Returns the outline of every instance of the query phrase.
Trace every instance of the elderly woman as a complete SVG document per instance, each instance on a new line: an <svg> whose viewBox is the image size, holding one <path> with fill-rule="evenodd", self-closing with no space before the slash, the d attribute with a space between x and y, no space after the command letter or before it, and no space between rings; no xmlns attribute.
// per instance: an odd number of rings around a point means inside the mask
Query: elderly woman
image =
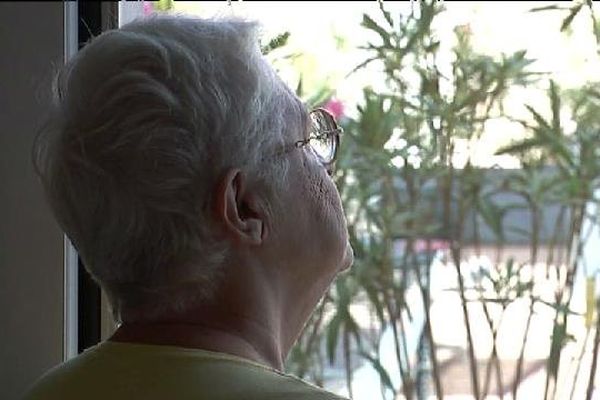
<svg viewBox="0 0 600 400"><path fill-rule="evenodd" d="M61 70L56 83L56 104L50 120L34 147L34 161L57 219L74 244L89 271L107 295L119 327L111 338L45 374L32 388L25 399L337 399L334 395L282 372L285 359L315 306L337 274L350 266L353 258L340 199L331 177L340 131L332 116L324 110L309 111L265 61L259 50L256 23L231 18L215 20L160 16L138 21L98 36Z"/></svg>

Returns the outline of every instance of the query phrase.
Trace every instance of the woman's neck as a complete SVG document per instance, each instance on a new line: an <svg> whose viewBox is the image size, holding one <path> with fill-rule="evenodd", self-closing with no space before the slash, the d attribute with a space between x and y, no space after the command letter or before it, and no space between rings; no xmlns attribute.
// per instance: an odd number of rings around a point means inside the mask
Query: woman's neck
<svg viewBox="0 0 600 400"><path fill-rule="evenodd" d="M229 329L225 327L211 326L195 323L169 322L154 322L152 323L123 323L109 339L110 341L165 345L199 349L233 355L266 365L281 371L283 367L284 358L277 339L269 334L270 330L248 326L240 332L236 332L237 329Z"/></svg>
<svg viewBox="0 0 600 400"><path fill-rule="evenodd" d="M245 358L282 370L284 361L289 350L287 345L290 340L286 337L288 320L284 309L286 302L281 299L277 283L262 274L261 269L246 266L237 269L237 273L227 277L219 291L218 297L209 302L192 307L181 313L170 315L157 321L143 322L125 321L110 339L114 341L159 344L202 349L225 353Z"/></svg>

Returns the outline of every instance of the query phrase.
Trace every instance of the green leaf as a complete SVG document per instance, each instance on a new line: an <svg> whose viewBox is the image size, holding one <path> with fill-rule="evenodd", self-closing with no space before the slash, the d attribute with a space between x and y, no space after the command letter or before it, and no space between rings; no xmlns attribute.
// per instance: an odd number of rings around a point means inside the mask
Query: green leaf
<svg viewBox="0 0 600 400"><path fill-rule="evenodd" d="M361 342L361 340L360 329L358 325L355 320L349 312L346 316L344 328L351 333L359 347L361 347L362 340Z"/></svg>
<svg viewBox="0 0 600 400"><path fill-rule="evenodd" d="M379 298L379 293L372 285L368 284L363 286L369 299L370 306L372 306L375 310L379 322L383 327L385 324L384 309L382 303Z"/></svg>
<svg viewBox="0 0 600 400"><path fill-rule="evenodd" d="M338 311L332 319L327 326L326 337L326 348L327 356L331 366L335 361L335 353L339 336L340 327L342 322L342 317Z"/></svg>
<svg viewBox="0 0 600 400"><path fill-rule="evenodd" d="M566 315L584 316L583 315L583 314L572 310L570 309L568 304L564 304L552 303L544 300L540 298L536 298L536 301L545 305L551 308L557 312L558 313L562 313Z"/></svg>
<svg viewBox="0 0 600 400"><path fill-rule="evenodd" d="M290 32L286 30L286 32L279 34L268 42L268 44L263 47L262 46L262 51L263 55L269 54L269 53L278 48L280 48L286 45L290 36Z"/></svg>
<svg viewBox="0 0 600 400"><path fill-rule="evenodd" d="M574 18L579 12L582 9L583 3L571 7L569 15L563 20L560 30L562 32L566 30L571 24Z"/></svg>
<svg viewBox="0 0 600 400"><path fill-rule="evenodd" d="M389 25L390 28L393 28L394 26L392 18L390 12L386 11L383 5L383 1L379 1L378 5L384 17Z"/></svg>
<svg viewBox="0 0 600 400"><path fill-rule="evenodd" d="M361 357L369 361L369 362L378 374L381 381L385 387L395 392L394 386L388 373L386 369L382 365L379 359L368 354L367 352L361 351L360 354Z"/></svg>
<svg viewBox="0 0 600 400"><path fill-rule="evenodd" d="M390 39L390 34L382 27L374 21L371 17L366 14L363 14L363 18L362 25L363 26L379 34L383 41L385 47L392 47Z"/></svg>
<svg viewBox="0 0 600 400"><path fill-rule="evenodd" d="M550 94L552 114L552 127L553 131L556 135L560 135L561 130L560 123L560 110L561 106L560 104L560 100L557 87L554 81L550 79Z"/></svg>
<svg viewBox="0 0 600 400"><path fill-rule="evenodd" d="M346 311L350 304L351 300L351 293L348 286L348 281L349 279L347 275L336 280L336 288L338 309Z"/></svg>
<svg viewBox="0 0 600 400"><path fill-rule="evenodd" d="M154 1L155 7L156 9L164 12L168 11L172 9L174 5L172 0L159 0L155 2Z"/></svg>
<svg viewBox="0 0 600 400"><path fill-rule="evenodd" d="M529 10L529 12L536 12L554 10L565 10L570 8L563 7L556 5L549 5L551 6L536 7Z"/></svg>
<svg viewBox="0 0 600 400"><path fill-rule="evenodd" d="M518 282L515 288L517 297L521 297L524 293L529 292L533 289L534 283L533 281L530 281L526 282Z"/></svg>
<svg viewBox="0 0 600 400"><path fill-rule="evenodd" d="M495 155L510 154L519 154L533 149L541 146L545 143L540 139L535 137L533 138L529 138L521 140L509 145L502 147L495 152Z"/></svg>
<svg viewBox="0 0 600 400"><path fill-rule="evenodd" d="M301 98L303 95L303 78L301 77L300 76L297 87L295 92L297 96Z"/></svg>
<svg viewBox="0 0 600 400"><path fill-rule="evenodd" d="M572 156L563 139L560 128L556 130L532 107L526 104L526 107L532 114L539 126L534 127L534 132L537 138L540 139L545 149L549 150L550 154L555 157L557 161L561 161L564 163L559 163L559 167L564 167L565 165L570 168L574 168L575 164ZM559 106L559 100L554 100L555 102L554 107ZM549 93L552 99L553 94Z"/></svg>
<svg viewBox="0 0 600 400"><path fill-rule="evenodd" d="M493 232L499 239L503 239L504 235L502 226L502 222L504 214L501 209L494 203L489 199L481 198L478 202L478 209L479 213L483 219L486 224Z"/></svg>
<svg viewBox="0 0 600 400"><path fill-rule="evenodd" d="M524 105L527 109L533 116L536 122L538 123L539 127L548 130L552 129L551 128L550 124L541 116L539 112L536 111L533 107L529 105Z"/></svg>
<svg viewBox="0 0 600 400"><path fill-rule="evenodd" d="M346 78L350 76L357 71L363 68L370 63L374 61L379 59L379 56L374 56L372 57L371 57L362 62L352 69L346 76Z"/></svg>
<svg viewBox="0 0 600 400"><path fill-rule="evenodd" d="M564 346L567 337L566 332L566 324L562 323L556 323L553 328L550 350L550 354L548 358L547 365L547 369L549 374L556 380L559 368L561 351Z"/></svg>

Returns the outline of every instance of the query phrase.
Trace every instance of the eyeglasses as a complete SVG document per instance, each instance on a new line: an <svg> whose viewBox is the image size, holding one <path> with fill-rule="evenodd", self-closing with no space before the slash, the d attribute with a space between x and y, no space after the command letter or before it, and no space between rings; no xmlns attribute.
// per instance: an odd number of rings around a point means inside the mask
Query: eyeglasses
<svg viewBox="0 0 600 400"><path fill-rule="evenodd" d="M309 113L310 122L309 135L306 139L295 142L294 144L296 148L300 148L304 146L309 145L311 149L315 154L323 166L331 170L335 162L340 141L340 136L344 130L339 126L331 113L323 108L316 108Z"/></svg>
<svg viewBox="0 0 600 400"><path fill-rule="evenodd" d="M306 139L300 140L286 146L281 150L262 159L263 161L275 156L280 156L288 153L295 149L308 145L319 161L327 170L330 175L332 174L340 141L340 136L343 132L343 128L339 127L332 114L328 111L322 108L317 108L309 112L309 133Z"/></svg>

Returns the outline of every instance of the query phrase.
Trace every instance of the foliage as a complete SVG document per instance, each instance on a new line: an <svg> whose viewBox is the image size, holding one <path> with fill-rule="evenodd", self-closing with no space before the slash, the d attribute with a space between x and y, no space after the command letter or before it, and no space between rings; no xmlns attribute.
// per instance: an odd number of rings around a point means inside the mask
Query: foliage
<svg viewBox="0 0 600 400"><path fill-rule="evenodd" d="M547 363L546 398L556 396L565 347L571 338L568 327L575 314L571 309L571 299L585 241L590 237L582 230L587 219L586 206L598 200L594 197L600 175L600 157L594 145L600 138L600 85L592 83L578 90L564 91L552 80L548 81L548 110L540 110L525 104L531 118L517 121L529 135L497 152L519 158L522 168L503 172L498 180L498 171L476 167L468 157L460 166L455 160L461 145L478 143L487 121L504 116L503 101L512 88L527 86L543 78L530 70L532 61L523 50L497 58L477 53L472 47L469 25L455 27L452 48L444 48L433 24L445 11L443 3L435 1L411 2L410 15L392 15L381 2L379 16L364 15L361 27L376 37L364 47L371 54L356 70L371 64L379 66L387 84L384 92L365 87L357 118L341 120L345 133L335 178L347 213L349 236L355 252L355 266L337 280L312 317L288 360L288 370L322 385L327 364L342 361L350 396L355 362L367 363L380 375L383 398L425 398L431 384L438 399L444 397L444 382L434 332L445 327L435 325L430 314L436 300L432 288L432 271L440 255L434 244L445 243L447 260L457 277L452 288L460 298L473 397L481 400L489 391L494 370L500 388L503 378L497 345L504 314L517 302L528 302L528 313L512 388L514 399L523 378L524 353L535 307L550 307L554 317ZM491 335L491 351L482 376L475 354L475 344L471 328L473 305L482 311ZM484 231L490 232L499 258L475 271L465 271L464 254L466 248L480 249ZM529 260L523 264L503 249L508 239L517 235L529 246ZM386 332L392 335L397 369L385 364L380 349ZM406 337L419 312L424 315L418 349L411 347ZM525 229L507 226L508 215L525 210L529 226ZM360 325L352 308L357 305L367 306L371 316L370 330ZM565 132L561 115L566 110L577 124L574 133ZM566 29L582 7L592 5L579 3L571 7L561 29ZM311 98L309 104L322 104L332 91L325 89ZM540 262L547 268L546 276L540 278L532 273ZM548 298L539 288L553 283L553 298ZM418 303L407 296L412 287L417 287ZM442 52L451 52L451 62L442 64ZM559 208L555 216L545 215L549 205ZM541 246L548 247L546 260L539 259ZM515 201L502 202L497 199L510 194ZM300 83L298 93L305 96ZM422 310L411 309L416 303Z"/></svg>

